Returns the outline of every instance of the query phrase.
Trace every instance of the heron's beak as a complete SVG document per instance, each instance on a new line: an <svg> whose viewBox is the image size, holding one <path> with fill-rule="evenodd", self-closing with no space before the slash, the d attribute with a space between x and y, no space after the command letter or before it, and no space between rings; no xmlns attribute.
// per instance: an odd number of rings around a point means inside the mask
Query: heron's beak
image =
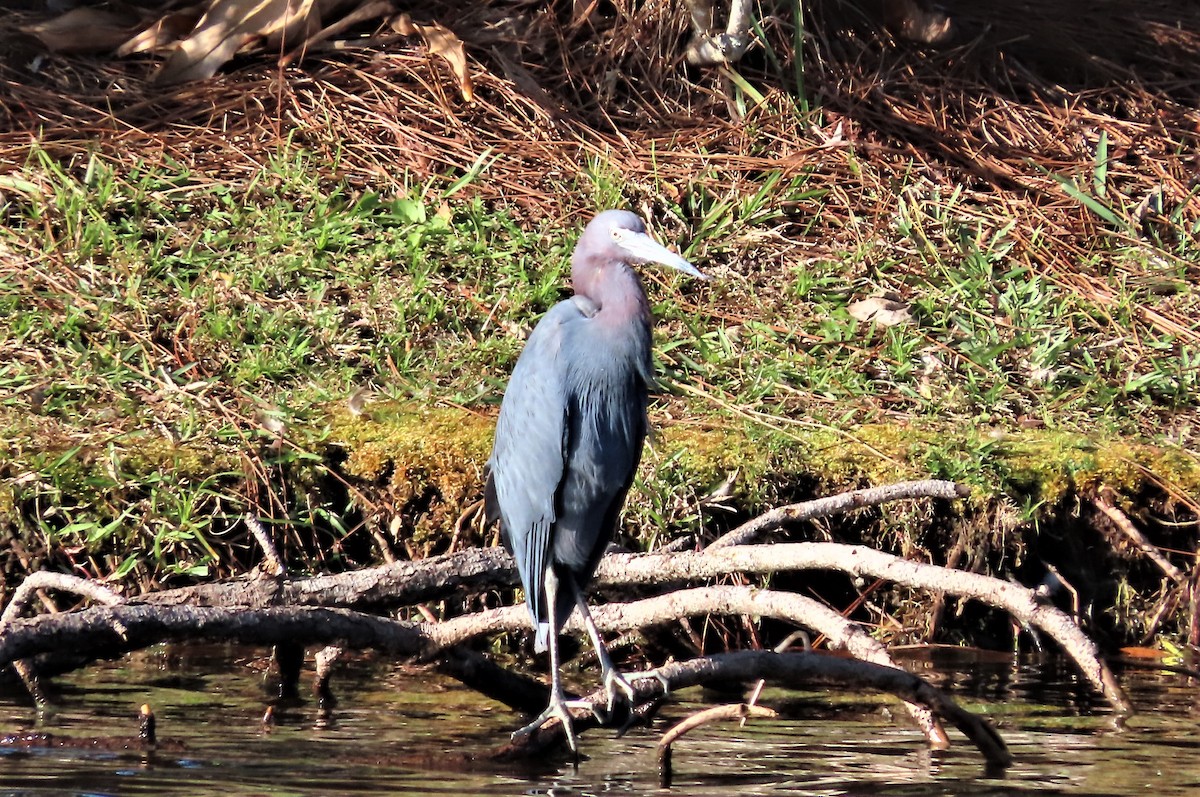
<svg viewBox="0 0 1200 797"><path fill-rule="evenodd" d="M653 240L650 236L643 233L632 233L619 241L619 246L630 255L641 262L651 262L661 264L680 271L697 278L706 280L710 278L701 272L685 259Z"/></svg>

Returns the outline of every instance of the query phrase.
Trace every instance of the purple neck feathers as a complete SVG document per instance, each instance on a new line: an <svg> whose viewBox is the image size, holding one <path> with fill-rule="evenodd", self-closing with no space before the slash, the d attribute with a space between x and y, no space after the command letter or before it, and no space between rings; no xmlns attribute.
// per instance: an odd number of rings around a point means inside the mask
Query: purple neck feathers
<svg viewBox="0 0 1200 797"><path fill-rule="evenodd" d="M650 308L638 276L628 264L620 261L599 261L590 257L573 262L572 279L574 292L593 301L599 307L598 318L609 324L626 324L632 319L649 325Z"/></svg>

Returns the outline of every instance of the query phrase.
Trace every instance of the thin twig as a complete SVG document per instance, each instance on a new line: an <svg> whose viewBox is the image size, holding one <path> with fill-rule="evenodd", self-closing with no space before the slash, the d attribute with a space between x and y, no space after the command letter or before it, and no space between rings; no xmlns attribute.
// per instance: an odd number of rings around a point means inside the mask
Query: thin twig
<svg viewBox="0 0 1200 797"><path fill-rule="evenodd" d="M285 575L286 569L280 557L270 536L253 513L247 512L243 518L264 555L265 570L270 575L278 577Z"/></svg>
<svg viewBox="0 0 1200 797"><path fill-rule="evenodd" d="M660 786L668 787L672 778L673 760L672 745L685 734L705 724L720 720L740 720L743 725L747 718L776 718L779 714L772 709L755 705L751 702L710 707L692 714L669 729L664 733L657 745L657 757L660 773Z"/></svg>

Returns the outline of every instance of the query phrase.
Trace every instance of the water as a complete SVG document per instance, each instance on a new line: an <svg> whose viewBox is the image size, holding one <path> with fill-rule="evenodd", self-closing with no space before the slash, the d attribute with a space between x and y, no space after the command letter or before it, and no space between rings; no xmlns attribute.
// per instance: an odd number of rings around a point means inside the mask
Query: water
<svg viewBox="0 0 1200 797"><path fill-rule="evenodd" d="M258 651L227 646L162 648L54 680L59 689L54 711L39 718L19 691L0 691L0 734L38 731L77 741L71 745L0 749L0 795L416 795L587 795L600 794L933 796L948 795L1131 795L1153 789L1155 797L1200 794L1200 758L1196 722L1200 709L1196 683L1177 675L1131 670L1121 678L1140 712L1121 728L1064 664L1054 660L1015 663L1004 657L911 660L907 665L949 690L966 706L993 718L1017 760L1001 778L988 776L976 751L953 730L954 747L946 753L931 753L918 733L891 716L898 707L888 698L767 688L761 701L781 711L782 719L708 725L675 744L673 789L659 790L655 745L663 729L705 704L737 700L691 689L676 696L652 729L635 729L619 740L603 729L582 735L585 758L577 769L559 760L514 767L484 759L522 721L513 713L441 677L371 657L350 660L334 679L340 705L324 719L311 700L281 712L270 729L261 724L269 687ZM95 749L77 740L136 735L136 711L143 702L155 706L161 747L155 751Z"/></svg>

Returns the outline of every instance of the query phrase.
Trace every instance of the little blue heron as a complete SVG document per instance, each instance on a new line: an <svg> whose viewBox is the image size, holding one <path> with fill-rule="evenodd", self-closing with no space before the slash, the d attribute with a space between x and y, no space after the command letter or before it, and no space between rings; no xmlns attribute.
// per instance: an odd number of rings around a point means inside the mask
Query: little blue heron
<svg viewBox="0 0 1200 797"><path fill-rule="evenodd" d="M559 669L558 634L574 608L578 608L598 656L610 711L620 693L630 700L634 692L628 680L615 669L582 595L613 535L621 508L639 463L647 428L647 391L653 380L650 307L632 264L656 262L700 278L706 278L686 260L651 239L637 214L607 209L586 226L571 257L574 296L555 305L536 326L518 360L501 405L492 454L487 463L486 508L489 519L499 518L503 542L514 556L536 632L535 650L550 652L551 692L548 708L513 737L531 733L555 716L562 722L572 751L578 750L568 708L578 705L565 700Z"/></svg>

